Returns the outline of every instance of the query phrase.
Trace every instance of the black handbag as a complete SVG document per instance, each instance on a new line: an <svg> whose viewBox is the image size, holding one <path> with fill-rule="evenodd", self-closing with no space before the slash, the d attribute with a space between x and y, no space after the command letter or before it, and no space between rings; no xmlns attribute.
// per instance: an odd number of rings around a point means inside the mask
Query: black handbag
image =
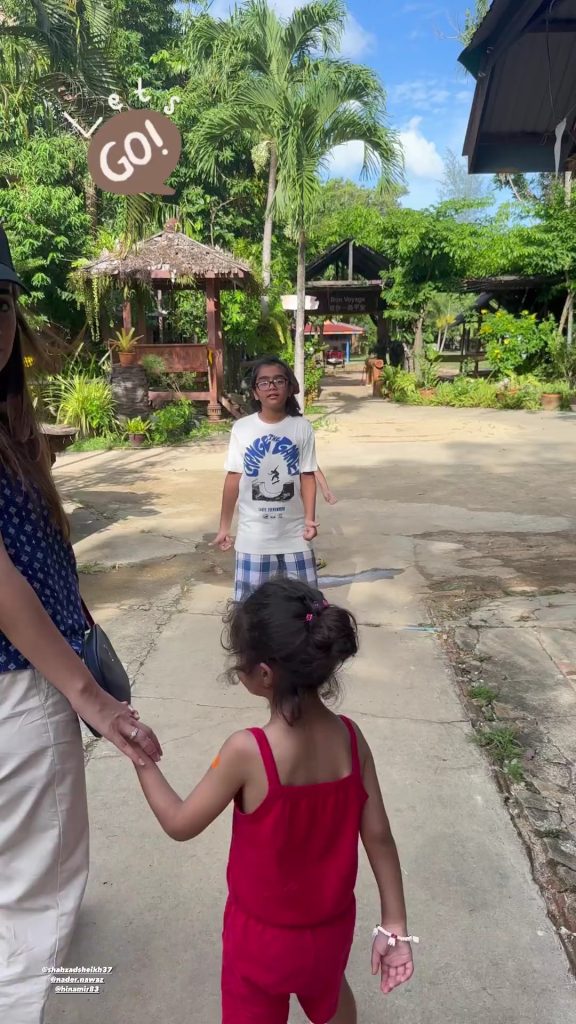
<svg viewBox="0 0 576 1024"><path fill-rule="evenodd" d="M117 700L131 704L131 688L128 675L104 630L96 624L83 600L82 605L87 627L85 634L82 654L84 663L100 687ZM89 724L85 723L90 731L95 737L100 738L101 734L94 729Z"/></svg>

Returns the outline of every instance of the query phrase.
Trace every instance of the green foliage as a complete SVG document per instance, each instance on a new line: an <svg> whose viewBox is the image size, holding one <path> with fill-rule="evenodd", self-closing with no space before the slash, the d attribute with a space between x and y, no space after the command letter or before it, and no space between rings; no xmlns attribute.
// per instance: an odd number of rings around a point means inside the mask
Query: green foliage
<svg viewBox="0 0 576 1024"><path fill-rule="evenodd" d="M114 433L116 424L111 386L104 377L94 377L82 370L68 375L57 375L50 383L50 401L55 410L57 422L78 428L82 437L98 434L103 435Z"/></svg>
<svg viewBox="0 0 576 1024"><path fill-rule="evenodd" d="M494 763L515 782L521 782L523 778L522 760L522 746L518 741L515 729L509 726L499 725L494 725L478 732L475 737L478 744L485 749Z"/></svg>
<svg viewBox="0 0 576 1024"><path fill-rule="evenodd" d="M545 356L556 332L556 326L552 317L540 322L535 315L523 310L518 318L502 309L494 313L485 314L479 335L485 343L487 358L492 368L502 377L531 372Z"/></svg>
<svg viewBox="0 0 576 1024"><path fill-rule="evenodd" d="M153 415L151 419L150 439L153 445L163 445L179 443L187 439L195 422L194 417L194 408L185 398L164 407Z"/></svg>
<svg viewBox="0 0 576 1024"><path fill-rule="evenodd" d="M576 345L573 341L570 345L565 337L561 337L556 333L550 342L549 347L552 373L559 376L569 385L572 390L576 390Z"/></svg>
<svg viewBox="0 0 576 1024"><path fill-rule="evenodd" d="M136 435L146 435L150 429L150 423L141 417L128 418L124 423L125 436Z"/></svg>
<svg viewBox="0 0 576 1024"><path fill-rule="evenodd" d="M397 402L404 404L421 404L421 398L418 392L417 380L415 374L411 373L400 368L385 365L381 372L382 388L383 394L387 395Z"/></svg>
<svg viewBox="0 0 576 1024"><path fill-rule="evenodd" d="M491 4L491 0L475 0L475 6L473 9L467 8L464 17L464 25L460 34L460 41L465 47L470 43L477 29L490 9Z"/></svg>
<svg viewBox="0 0 576 1024"><path fill-rule="evenodd" d="M165 363L161 357L152 355L144 355L140 361L140 364L145 371L149 386L153 390L164 390L163 386L166 382L167 374Z"/></svg>
<svg viewBox="0 0 576 1024"><path fill-rule="evenodd" d="M141 336L135 336L135 327L132 327L128 332L123 328L114 333L114 338L111 343L111 347L115 349L119 352L128 353L132 353L136 348L138 341L141 340Z"/></svg>
<svg viewBox="0 0 576 1024"><path fill-rule="evenodd" d="M494 383L483 378L476 379L465 377L458 377L452 382L444 382L437 387L434 404L450 406L458 408L494 408L498 406L497 395L497 389Z"/></svg>
<svg viewBox="0 0 576 1024"><path fill-rule="evenodd" d="M306 403L316 400L319 396L321 383L324 372L323 367L316 365L315 360L307 360L305 366L305 399Z"/></svg>
<svg viewBox="0 0 576 1024"><path fill-rule="evenodd" d="M434 346L428 344L425 348L424 356L420 361L418 369L418 387L425 389L435 388L438 383L438 372L441 355Z"/></svg>

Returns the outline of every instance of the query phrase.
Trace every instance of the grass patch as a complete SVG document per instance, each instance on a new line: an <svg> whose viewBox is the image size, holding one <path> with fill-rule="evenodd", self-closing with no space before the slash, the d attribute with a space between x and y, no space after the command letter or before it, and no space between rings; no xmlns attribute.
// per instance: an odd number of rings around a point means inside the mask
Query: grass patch
<svg viewBox="0 0 576 1024"><path fill-rule="evenodd" d="M118 448L126 448L130 445L119 435L112 435L108 436L102 436L83 438L77 440L65 450L69 452L86 452L107 451Z"/></svg>
<svg viewBox="0 0 576 1024"><path fill-rule="evenodd" d="M196 427L192 429L189 435L189 441L195 441L208 439L214 436L228 434L232 427L233 421L227 420L213 423L206 420L201 420Z"/></svg>
<svg viewBox="0 0 576 1024"><path fill-rule="evenodd" d="M106 572L107 571L107 567L99 563L91 562L78 564L78 573L86 575L94 575Z"/></svg>
<svg viewBox="0 0 576 1024"><path fill-rule="evenodd" d="M320 404L312 404L306 408L306 415L311 416L316 415L321 416L327 414L327 407Z"/></svg>
<svg viewBox="0 0 576 1024"><path fill-rule="evenodd" d="M481 685L475 685L470 688L469 695L473 700L478 702L482 708L483 708L493 703L497 698L498 694L489 687Z"/></svg>
<svg viewBox="0 0 576 1024"><path fill-rule="evenodd" d="M482 730L475 735L475 741L481 747L486 750L492 761L514 782L522 782L524 776L521 762L522 752L522 747L517 738L515 730L511 726L497 725Z"/></svg>

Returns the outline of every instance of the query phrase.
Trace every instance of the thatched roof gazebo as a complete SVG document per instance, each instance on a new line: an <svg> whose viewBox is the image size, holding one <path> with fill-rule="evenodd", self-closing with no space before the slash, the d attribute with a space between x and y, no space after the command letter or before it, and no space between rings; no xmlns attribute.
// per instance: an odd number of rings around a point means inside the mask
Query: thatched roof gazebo
<svg viewBox="0 0 576 1024"><path fill-rule="evenodd" d="M164 230L137 244L131 251L124 253L103 252L101 256L81 268L79 274L88 280L106 280L113 286L115 282L121 287L138 285L148 287L155 294L157 306L158 338L152 338L143 304L138 302L134 318L130 299L125 299L123 305L123 328L129 332L133 326L141 340L136 347L137 362L145 355L159 355L169 372L189 371L208 375L209 385L207 392L186 392L186 397L198 401L207 401L209 418L220 417L224 368L222 331L220 309L220 291L226 288L253 288L255 284L250 267L219 248L207 246L178 231L176 221L170 221ZM164 344L165 314L163 296L167 290L194 288L206 292L207 345L182 342Z"/></svg>

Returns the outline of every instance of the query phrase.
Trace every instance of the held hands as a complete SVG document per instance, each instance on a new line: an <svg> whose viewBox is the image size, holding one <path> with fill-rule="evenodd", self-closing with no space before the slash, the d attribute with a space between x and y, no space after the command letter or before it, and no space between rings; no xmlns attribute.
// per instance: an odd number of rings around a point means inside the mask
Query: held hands
<svg viewBox="0 0 576 1024"><path fill-rule="evenodd" d="M304 540L311 542L315 539L318 533L318 529L319 523L315 521L311 520L305 520L305 528L303 532L303 536Z"/></svg>
<svg viewBox="0 0 576 1024"><path fill-rule="evenodd" d="M220 530L215 539L210 546L219 547L223 551L227 551L232 548L234 541L233 537L228 534L225 530Z"/></svg>
<svg viewBox="0 0 576 1024"><path fill-rule="evenodd" d="M146 725L140 722L138 712L127 704L119 702L98 688L97 693L97 700L85 699L75 705L74 710L104 737L113 744L136 765L147 765L159 761L162 755L162 749L154 732Z"/></svg>
<svg viewBox="0 0 576 1024"><path fill-rule="evenodd" d="M387 936L380 933L374 939L372 948L371 967L374 976L380 973L381 977L380 987L383 994L388 994L411 978L414 970L411 943L398 940L395 946L389 946Z"/></svg>

